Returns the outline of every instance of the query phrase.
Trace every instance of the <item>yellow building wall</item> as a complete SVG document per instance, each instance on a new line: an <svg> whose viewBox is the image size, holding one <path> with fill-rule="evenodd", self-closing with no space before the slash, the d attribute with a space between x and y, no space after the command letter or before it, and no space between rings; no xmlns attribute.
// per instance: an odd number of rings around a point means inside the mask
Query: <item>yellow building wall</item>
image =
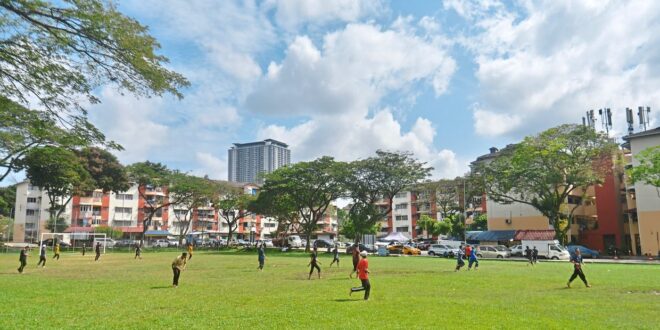
<svg viewBox="0 0 660 330"><path fill-rule="evenodd" d="M489 217L487 222L488 226L488 230L546 230L550 228L549 223L547 218L542 216L515 216L511 218L511 224L506 223L507 218L503 217Z"/></svg>
<svg viewBox="0 0 660 330"><path fill-rule="evenodd" d="M638 224L642 254L647 255L657 256L660 252L660 211L655 211L639 212L638 210Z"/></svg>
<svg viewBox="0 0 660 330"><path fill-rule="evenodd" d="M12 241L15 242L24 242L25 234L25 225L23 224L14 224L13 228L13 232Z"/></svg>

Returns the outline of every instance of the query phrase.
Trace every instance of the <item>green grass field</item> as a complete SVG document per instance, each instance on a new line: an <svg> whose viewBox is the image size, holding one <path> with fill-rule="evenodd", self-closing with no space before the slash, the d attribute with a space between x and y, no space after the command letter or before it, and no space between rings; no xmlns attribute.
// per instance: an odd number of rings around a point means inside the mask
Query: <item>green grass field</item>
<svg viewBox="0 0 660 330"><path fill-rule="evenodd" d="M481 261L479 271L453 272L454 260L412 257L370 257L372 295L369 301L363 301L361 292L349 297L349 288L358 284L357 280L348 278L351 266L349 256L342 255L342 267L329 269L330 255L321 255L322 279L307 280L308 258L301 254L267 253L265 272L257 272L256 254L235 252L196 252L176 289L171 287L171 260L176 256L176 252L143 253L144 260L135 260L129 253L109 253L95 264L92 253L85 256L64 253L58 262L49 258L45 269L36 268L37 258L34 250L24 275L17 274L18 254L0 254L0 329L49 328L121 328L125 329L192 328L437 328L515 328L554 329L579 328L658 329L660 325L660 266L638 265L587 264L584 271L594 288L586 289L577 278L572 289L566 289L565 284L572 271L571 264L545 262L531 268L520 262Z"/></svg>

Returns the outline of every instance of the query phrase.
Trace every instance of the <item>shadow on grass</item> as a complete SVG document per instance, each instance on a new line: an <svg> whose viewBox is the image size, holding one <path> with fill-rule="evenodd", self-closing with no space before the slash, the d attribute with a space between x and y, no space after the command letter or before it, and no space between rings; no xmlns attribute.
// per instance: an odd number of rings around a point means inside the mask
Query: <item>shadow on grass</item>
<svg viewBox="0 0 660 330"><path fill-rule="evenodd" d="M345 298L343 299L334 299L335 302L356 302L364 300L362 299L356 299L358 298L354 299Z"/></svg>
<svg viewBox="0 0 660 330"><path fill-rule="evenodd" d="M149 289L165 289L172 288L172 286L154 286Z"/></svg>

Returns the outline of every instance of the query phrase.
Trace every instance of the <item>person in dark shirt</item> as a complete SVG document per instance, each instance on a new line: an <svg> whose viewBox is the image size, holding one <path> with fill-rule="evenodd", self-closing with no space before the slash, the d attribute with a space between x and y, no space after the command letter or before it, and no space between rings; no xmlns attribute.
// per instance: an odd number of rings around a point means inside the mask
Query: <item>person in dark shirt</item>
<svg viewBox="0 0 660 330"><path fill-rule="evenodd" d="M262 243L258 250L258 260L259 264L258 269L261 271L263 271L264 266L265 262L265 243Z"/></svg>
<svg viewBox="0 0 660 330"><path fill-rule="evenodd" d="M360 253L359 244L355 243L353 246L352 254L353 270L349 276L349 278L352 278L353 273L357 272L357 266L360 260Z"/></svg>
<svg viewBox="0 0 660 330"><path fill-rule="evenodd" d="M44 266L45 268L46 258L46 244L42 244L40 250L39 261L37 265L37 266L41 265L43 269Z"/></svg>
<svg viewBox="0 0 660 330"><path fill-rule="evenodd" d="M86 243L83 243L82 250L82 256L85 256L86 250Z"/></svg>
<svg viewBox="0 0 660 330"><path fill-rule="evenodd" d="M584 283L587 288L588 288L592 287L588 283L582 269L583 264L583 260L579 248L576 248L575 253L571 258L571 263L573 263L574 267L574 271L567 284L568 289L569 288L571 287L571 283L575 278L579 276L580 278Z"/></svg>
<svg viewBox="0 0 660 330"><path fill-rule="evenodd" d="M138 259L136 258L142 259L141 256L141 245L138 243L136 243L135 246L135 255L134 259Z"/></svg>
<svg viewBox="0 0 660 330"><path fill-rule="evenodd" d="M460 246L456 255L457 260L457 264L455 270L455 271L459 271L461 267L462 267L466 264L465 263L463 260L463 256L464 254L463 250L463 246Z"/></svg>
<svg viewBox="0 0 660 330"><path fill-rule="evenodd" d="M535 264L537 263L538 257L538 251L536 247L534 247L532 251L532 263Z"/></svg>
<svg viewBox="0 0 660 330"><path fill-rule="evenodd" d="M528 260L528 265L533 265L532 254L532 250L527 246L525 251L525 255Z"/></svg>
<svg viewBox="0 0 660 330"><path fill-rule="evenodd" d="M96 255L95 257L95 261L98 261L100 257L101 253L101 245L98 241L95 247L95 251Z"/></svg>
<svg viewBox="0 0 660 330"><path fill-rule="evenodd" d="M27 257L29 256L28 251L28 246L26 245L22 250L21 248L19 259L20 265L18 269L17 268L18 272L22 274L25 267L27 263Z"/></svg>
<svg viewBox="0 0 660 330"><path fill-rule="evenodd" d="M308 279L311 279L311 275L313 274L314 269L317 269L318 277L320 280L321 276L321 270L319 266L320 263L318 262L317 257L317 253L312 252L310 256L311 258L310 263L307 265L310 266L310 270L309 274Z"/></svg>
<svg viewBox="0 0 660 330"><path fill-rule="evenodd" d="M339 267L339 254L337 246L335 244L333 251L332 249L333 255L333 260L329 267L331 267L335 262L337 263L337 267Z"/></svg>

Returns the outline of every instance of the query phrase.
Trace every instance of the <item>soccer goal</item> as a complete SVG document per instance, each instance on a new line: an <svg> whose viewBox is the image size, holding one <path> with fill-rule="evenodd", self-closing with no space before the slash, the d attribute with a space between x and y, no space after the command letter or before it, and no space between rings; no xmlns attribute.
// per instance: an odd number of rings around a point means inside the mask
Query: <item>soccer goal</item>
<svg viewBox="0 0 660 330"><path fill-rule="evenodd" d="M93 250L97 242L101 243L102 249L102 253L105 254L106 252L106 246L108 243L107 234L103 233L41 233L40 246L43 244L44 240L51 238L57 238L58 241L63 241L64 236L73 236L75 240L88 240L93 237L91 249ZM54 248L55 243L56 239L52 239L51 244L51 248Z"/></svg>

